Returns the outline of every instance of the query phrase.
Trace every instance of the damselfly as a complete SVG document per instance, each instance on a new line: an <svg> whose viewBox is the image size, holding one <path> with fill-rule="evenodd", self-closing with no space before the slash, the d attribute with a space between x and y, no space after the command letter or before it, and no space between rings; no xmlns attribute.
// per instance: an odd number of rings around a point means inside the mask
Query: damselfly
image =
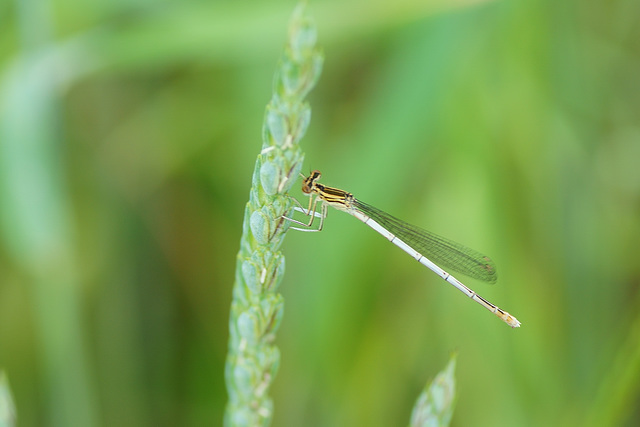
<svg viewBox="0 0 640 427"><path fill-rule="evenodd" d="M331 206L355 217L376 231L466 295L493 313L513 328L521 326L516 318L480 296L446 271L441 266L473 278L492 283L497 280L496 267L490 258L474 250L425 230L409 224L357 199L350 193L340 189L326 186L318 182L321 176L320 172L316 170L307 177L303 176L302 191L310 196L308 208L304 209L301 205L295 209L311 217L308 223L285 217L288 220L301 226L290 228L303 231L321 231L327 214L327 206ZM320 217L319 228L312 228L314 217ZM321 211L317 212L317 203L321 201Z"/></svg>

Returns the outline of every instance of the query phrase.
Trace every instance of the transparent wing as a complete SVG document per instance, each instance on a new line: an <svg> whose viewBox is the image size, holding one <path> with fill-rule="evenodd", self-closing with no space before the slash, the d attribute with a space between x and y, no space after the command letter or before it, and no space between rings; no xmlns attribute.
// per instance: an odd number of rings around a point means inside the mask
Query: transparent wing
<svg viewBox="0 0 640 427"><path fill-rule="evenodd" d="M405 222L392 216L385 212L358 200L354 200L354 207L370 217L407 244L424 256L445 270L451 270L476 279L495 284L497 280L497 271L494 262L486 255L443 237Z"/></svg>

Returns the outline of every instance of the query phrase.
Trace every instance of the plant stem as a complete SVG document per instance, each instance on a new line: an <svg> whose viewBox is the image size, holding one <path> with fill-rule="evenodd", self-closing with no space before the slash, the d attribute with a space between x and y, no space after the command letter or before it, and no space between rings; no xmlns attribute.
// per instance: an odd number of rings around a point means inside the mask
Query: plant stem
<svg viewBox="0 0 640 427"><path fill-rule="evenodd" d="M452 417L455 404L456 394L455 374L456 354L453 354L448 364L435 378L431 383L427 385L416 401L412 413L409 427L425 427L432 426L445 427L449 425Z"/></svg>
<svg viewBox="0 0 640 427"><path fill-rule="evenodd" d="M225 426L266 426L270 424L273 411L273 403L267 393L279 367L279 350L274 344L275 336L283 315L283 298L276 291L284 273L284 257L278 250L282 242L286 226L281 217L290 209L290 199L285 195L298 176L304 156L298 144L310 122L310 106L303 100L315 84L321 72L323 57L316 47L316 30L302 3L296 9L290 23L288 42L275 75L272 99L266 108L263 129L263 146L256 160L249 200L246 206L240 249L238 254L229 325L230 336L225 375L229 398L225 415Z"/></svg>

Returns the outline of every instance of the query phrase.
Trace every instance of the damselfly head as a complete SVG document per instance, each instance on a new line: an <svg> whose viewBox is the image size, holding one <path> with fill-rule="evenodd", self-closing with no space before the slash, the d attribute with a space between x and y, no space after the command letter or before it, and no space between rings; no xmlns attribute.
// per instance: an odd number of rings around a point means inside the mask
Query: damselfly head
<svg viewBox="0 0 640 427"><path fill-rule="evenodd" d="M312 193L317 181L321 176L321 173L317 170L315 170L310 173L309 177L304 178L302 185L302 189L303 193L307 194Z"/></svg>

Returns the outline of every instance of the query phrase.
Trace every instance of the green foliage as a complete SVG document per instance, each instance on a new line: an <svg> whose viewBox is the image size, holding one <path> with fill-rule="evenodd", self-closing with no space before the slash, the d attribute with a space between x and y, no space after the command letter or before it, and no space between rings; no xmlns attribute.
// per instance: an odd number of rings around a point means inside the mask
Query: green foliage
<svg viewBox="0 0 640 427"><path fill-rule="evenodd" d="M273 95L265 114L262 151L256 161L249 201L246 209L230 314L230 339L225 374L229 399L225 416L225 426L267 426L272 419L273 403L268 394L269 388L278 370L280 355L274 341L283 313L283 297L276 291L284 275L285 258L278 250L284 236L283 229L287 226L282 217L291 205L285 193L296 180L301 169L303 156L299 143L307 129L310 119L310 106L303 100L319 78L322 65L322 56L315 47L316 37L315 27L304 11L304 5L299 5L291 20L288 43L276 72Z"/></svg>

